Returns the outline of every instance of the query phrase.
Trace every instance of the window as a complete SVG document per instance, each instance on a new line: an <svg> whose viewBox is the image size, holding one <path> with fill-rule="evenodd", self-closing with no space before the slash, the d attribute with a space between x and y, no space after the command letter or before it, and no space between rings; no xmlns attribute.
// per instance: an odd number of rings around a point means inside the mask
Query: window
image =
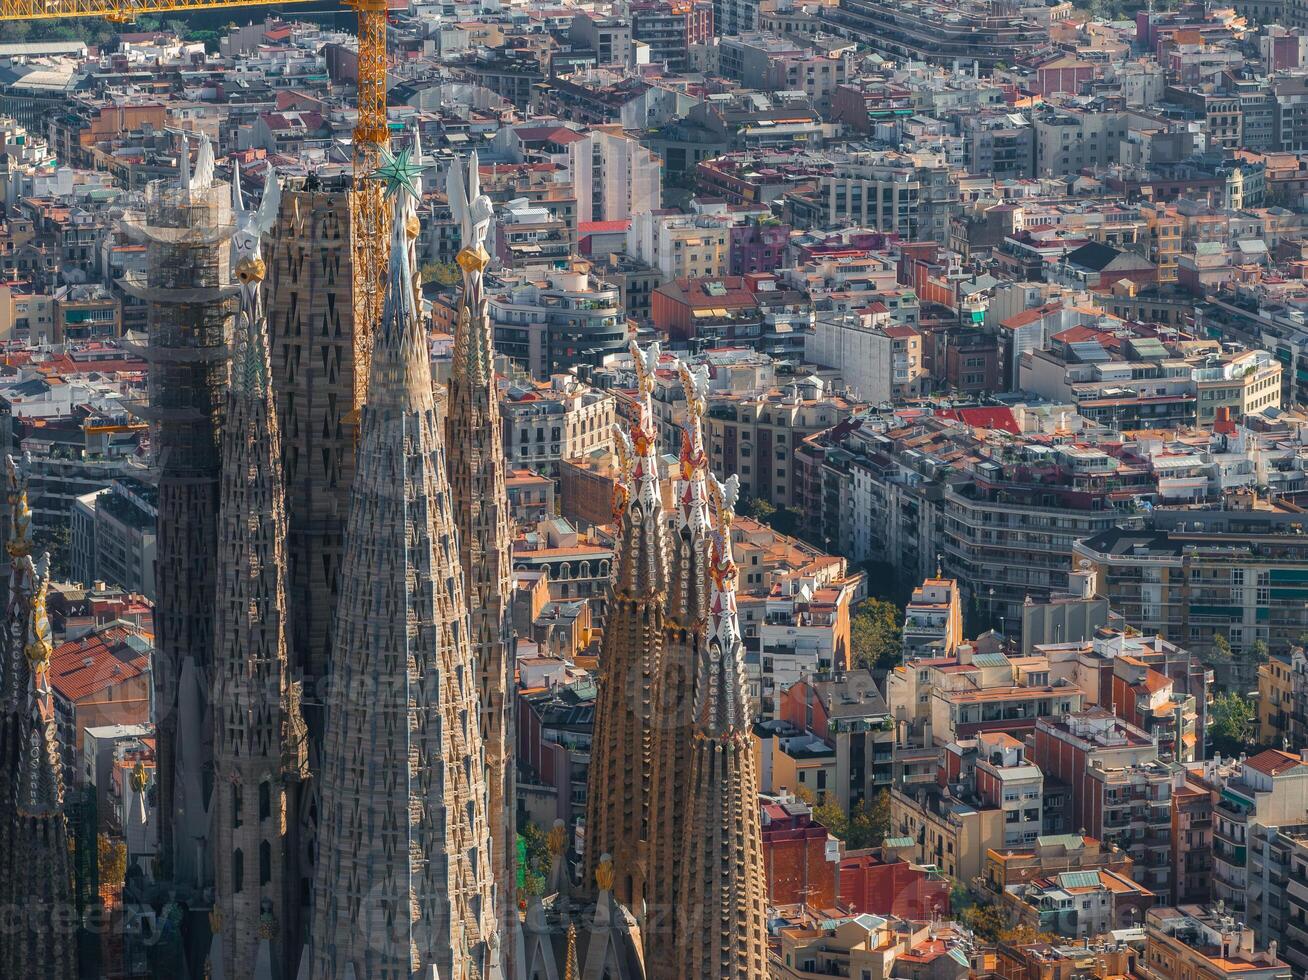
<svg viewBox="0 0 1308 980"><path fill-rule="evenodd" d="M243 854L241 848L236 848L232 855L232 888L234 893L238 894L242 892L243 888Z"/></svg>
<svg viewBox="0 0 1308 980"><path fill-rule="evenodd" d="M260 882L261 886L269 884L272 876L271 871L271 849L270 844L267 840L263 840L260 844L259 854L260 872Z"/></svg>
<svg viewBox="0 0 1308 980"><path fill-rule="evenodd" d="M259 818L261 821L269 819L271 815L271 788L269 783L265 780L259 784Z"/></svg>

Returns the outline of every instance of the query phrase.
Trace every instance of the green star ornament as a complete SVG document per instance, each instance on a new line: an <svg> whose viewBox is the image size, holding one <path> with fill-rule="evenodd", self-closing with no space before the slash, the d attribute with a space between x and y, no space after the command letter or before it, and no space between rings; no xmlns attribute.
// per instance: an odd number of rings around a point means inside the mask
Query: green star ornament
<svg viewBox="0 0 1308 980"><path fill-rule="evenodd" d="M370 176L385 183L385 196L390 199L402 190L417 200L419 196L417 181L423 169L412 161L409 148L405 148L397 155L393 155L386 149L381 150L381 165Z"/></svg>

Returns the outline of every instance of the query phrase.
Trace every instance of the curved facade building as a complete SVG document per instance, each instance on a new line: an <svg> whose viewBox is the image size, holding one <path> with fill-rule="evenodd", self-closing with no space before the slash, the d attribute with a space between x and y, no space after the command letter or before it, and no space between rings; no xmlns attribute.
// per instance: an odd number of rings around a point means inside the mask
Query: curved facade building
<svg viewBox="0 0 1308 980"><path fill-rule="evenodd" d="M617 287L592 278L587 271L551 271L543 278L514 282L488 295L488 311L494 327L494 349L507 355L542 380L582 364L599 365L606 355L625 351L629 334Z"/></svg>

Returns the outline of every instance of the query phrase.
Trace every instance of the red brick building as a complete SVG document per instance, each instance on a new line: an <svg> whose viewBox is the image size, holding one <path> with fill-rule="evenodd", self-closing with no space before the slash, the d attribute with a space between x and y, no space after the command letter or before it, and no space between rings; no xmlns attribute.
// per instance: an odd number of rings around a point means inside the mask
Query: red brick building
<svg viewBox="0 0 1308 980"><path fill-rule="evenodd" d="M830 836L826 827L813 819L811 808L797 798L785 794L776 798L761 800L762 839L769 906L806 904L819 908L834 907L836 895L835 871L839 855L839 842Z"/></svg>
<svg viewBox="0 0 1308 980"><path fill-rule="evenodd" d="M1096 65L1082 61L1072 55L1064 54L1049 60L1037 66L1035 83L1031 87L1032 91L1047 96L1058 93L1079 94L1086 85L1093 81L1096 75Z"/></svg>
<svg viewBox="0 0 1308 980"><path fill-rule="evenodd" d="M901 857L897 839L889 839L882 848L847 852L839 867L839 896L841 903L855 912L897 916L904 919L929 920L937 913L944 919L950 915L950 882L947 876L934 869L911 863ZM903 851L913 852L912 840L905 838Z"/></svg>
<svg viewBox="0 0 1308 980"><path fill-rule="evenodd" d="M706 337L725 342L749 341L757 337L761 329L762 315L756 295L743 276L725 276L714 278L680 278L659 286L651 295L651 320L655 329L676 341L691 341Z"/></svg>

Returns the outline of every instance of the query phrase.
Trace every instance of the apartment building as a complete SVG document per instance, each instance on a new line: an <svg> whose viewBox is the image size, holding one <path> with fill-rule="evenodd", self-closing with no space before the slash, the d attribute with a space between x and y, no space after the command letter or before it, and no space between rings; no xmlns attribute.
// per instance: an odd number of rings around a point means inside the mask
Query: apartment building
<svg viewBox="0 0 1308 980"><path fill-rule="evenodd" d="M533 265L561 267L566 265L575 247L574 234L568 223L553 214L546 206L531 203L525 199L516 199L496 209L497 218L494 251L499 260L509 267L520 269Z"/></svg>
<svg viewBox="0 0 1308 980"><path fill-rule="evenodd" d="M707 0L642 0L629 6L632 41L648 46L648 63L666 65L669 72L680 73L689 70L688 53L691 46L709 42L714 36L714 6Z"/></svg>
<svg viewBox="0 0 1308 980"><path fill-rule="evenodd" d="M1218 791L1221 777L1216 774L1220 764L1214 760L1199 764L1187 766L1182 777L1174 782L1171 796L1173 885L1171 904L1207 902L1212 895L1213 851L1213 807Z"/></svg>
<svg viewBox="0 0 1308 980"><path fill-rule="evenodd" d="M1288 650L1272 652L1267 663L1258 666L1258 702L1259 719L1258 740L1260 744L1288 746L1308 744L1308 657L1302 647L1296 646Z"/></svg>
<svg viewBox="0 0 1308 980"><path fill-rule="evenodd" d="M893 785L893 753L895 734L885 702L868 670L855 670L843 675L816 676L793 684L779 694L777 716L784 722L818 740L830 750L831 774L825 790L846 813L875 798L877 794Z"/></svg>
<svg viewBox="0 0 1308 980"><path fill-rule="evenodd" d="M1184 646L1202 659L1210 658L1214 636L1225 636L1234 650L1243 651L1259 640L1272 649L1289 648L1308 628L1308 537L1303 532L1303 516L1269 507L1243 510L1209 508L1152 512L1139 528L1112 527L1090 535L1072 544L1073 562L1089 561L1101 591L1124 619L1146 633L1158 633ZM1244 678L1249 690L1256 688L1256 677Z"/></svg>
<svg viewBox="0 0 1308 980"><path fill-rule="evenodd" d="M1086 940L1108 934L1112 929L1137 929L1156 898L1155 894L1127 877L1110 870L1066 872L1010 886L1004 891L1002 906L1018 924L1027 926L1039 933L1050 933L1064 937Z"/></svg>
<svg viewBox="0 0 1308 980"><path fill-rule="evenodd" d="M79 496L75 500L71 515L72 575L78 581L89 583L98 581L110 583L153 600L156 594L155 571L157 508L157 488L134 478L125 477L113 481L109 487Z"/></svg>
<svg viewBox="0 0 1308 980"><path fill-rule="evenodd" d="M620 130L593 129L567 145L569 169L574 185L580 192L577 198L577 222L614 221L630 219L632 215L649 212L662 207L662 161L635 139Z"/></svg>
<svg viewBox="0 0 1308 980"><path fill-rule="evenodd" d="M1308 759L1296 754L1268 749L1243 760L1237 772L1223 784L1214 809L1214 897L1234 910L1245 911L1256 884L1250 877L1251 864L1249 854L1254 836L1267 833L1257 829L1301 825L1308 810Z"/></svg>
<svg viewBox="0 0 1308 980"><path fill-rule="evenodd" d="M1119 520L1108 494L1108 480L1123 466L1101 448L1068 444L1053 446L1029 444L1001 449L970 467L969 480L947 482L942 495L945 514L943 547L945 571L969 585L973 595L979 597L1002 632L1005 622L1019 628L1026 597L1067 592L1072 567L1071 552L1076 542L1115 527ZM1039 483L1030 479L1037 471L1044 475Z"/></svg>
<svg viewBox="0 0 1308 980"><path fill-rule="evenodd" d="M599 365L605 356L626 350L630 335L617 288L591 275L583 265L575 269L550 271L538 269L515 277L503 276L501 288L488 288L488 305L496 348L540 380L557 373L565 373L580 365Z"/></svg>
<svg viewBox="0 0 1308 980"><path fill-rule="evenodd" d="M505 453L510 469L529 468L556 478L560 461L588 455L598 450L612 450L612 427L616 419L612 395L588 387L565 375L554 375L548 383L537 383L526 386L510 385L502 391L501 400Z"/></svg>
<svg viewBox="0 0 1308 980"><path fill-rule="evenodd" d="M970 971L965 936L948 926L911 922L865 913L817 917L805 908L794 923L781 919L776 930L778 953L772 961L772 976L778 980L818 980L834 976L858 977L862 980L889 980L909 974L940 980L966 980Z"/></svg>
<svg viewBox="0 0 1308 980"><path fill-rule="evenodd" d="M1301 816L1300 822L1279 826L1250 825L1247 855L1245 921L1254 931L1259 947L1275 947L1298 974L1308 965L1308 947L1295 940L1308 933L1308 922L1300 916L1296 923L1296 903L1302 909L1303 902L1295 903L1290 894L1290 885L1297 871L1296 894L1301 898L1308 890L1308 880L1302 876L1308 857L1308 822Z"/></svg>
<svg viewBox="0 0 1308 980"><path fill-rule="evenodd" d="M1086 699L1082 691L1066 683L1050 684L1042 672L1024 673L1002 653L968 653L965 646L959 662L925 667L931 672L928 729L930 739L940 745L990 732L1010 732L1021 735L1032 731L1038 718L1081 711Z"/></svg>
<svg viewBox="0 0 1308 980"><path fill-rule="evenodd" d="M1146 733L1103 708L1097 707L1068 715L1043 717L1036 722L1033 760L1046 775L1071 786L1072 820L1090 835L1128 851L1134 862L1135 879L1158 894L1171 895L1171 790L1179 764L1158 762L1156 745Z"/></svg>
<svg viewBox="0 0 1308 980"><path fill-rule="evenodd" d="M1042 806L1044 791L1044 778L1040 768L1028 762L1024 744L1005 732L982 732L975 737L975 785L977 794L985 803L998 807L1004 814L1004 846L1030 846L1040 837L1043 825Z"/></svg>
<svg viewBox="0 0 1308 980"><path fill-rule="evenodd" d="M1034 842L1018 848L1006 847L986 852L983 877L986 888L997 896L1006 891L1009 886L1068 872L1086 872L1109 871L1130 879L1134 863L1127 853L1112 845L1105 845L1095 838L1078 834L1038 836Z"/></svg>
<svg viewBox="0 0 1308 980"><path fill-rule="evenodd" d="M1004 813L997 807L986 805L974 797L957 795L950 788L932 784L922 784L891 789L892 830L895 836L911 839L916 845L915 859L921 863L930 864L957 880L969 882L981 874L985 854L990 850L1004 848Z"/></svg>
<svg viewBox="0 0 1308 980"><path fill-rule="evenodd" d="M911 326L894 322L888 310L883 309L871 314L842 312L817 315L812 331L805 336L804 345L806 359L816 364L838 368L844 381L859 398L871 404L881 404L893 400L913 400L925 394L930 384L924 365L924 346L922 334Z"/></svg>
<svg viewBox="0 0 1308 980"><path fill-rule="evenodd" d="M937 576L923 581L922 585L914 590L905 611L905 619L902 632L905 661L921 658L952 657L963 638L962 598L959 583L955 580Z"/></svg>
<svg viewBox="0 0 1308 980"><path fill-rule="evenodd" d="M820 175L817 189L811 196L789 195L787 199L798 226L816 225L822 227L853 225L896 234L907 240L947 240L950 206L957 201L957 192L949 177L949 166L940 154L923 152L908 154L899 151L859 150L834 159L831 172Z"/></svg>
<svg viewBox="0 0 1308 980"><path fill-rule="evenodd" d="M757 664L747 663L746 671L751 690L757 690L760 710L765 718L774 716L781 693L804 678L843 673L850 669L849 625L850 609L857 591L858 579L848 579L823 587L800 576L789 576L777 582L768 595L748 599L751 604L763 603L763 619L756 624L760 658Z"/></svg>
<svg viewBox="0 0 1308 980"><path fill-rule="evenodd" d="M1157 746L1160 758L1189 763L1202 755L1202 734L1205 729L1210 673L1188 650L1165 640L1161 635L1147 636L1130 629L1104 622L1093 627L1086 638L1033 644L1030 654L1044 659L1032 662L1047 670L1051 680L1072 683L1086 694L1087 703L1111 710L1113 714L1144 732Z"/></svg>
<svg viewBox="0 0 1308 980"><path fill-rule="evenodd" d="M653 211L632 214L627 247L629 255L658 269L665 281L687 278L721 278L729 272L730 232L732 222L719 216L682 214Z"/></svg>
<svg viewBox="0 0 1308 980"><path fill-rule="evenodd" d="M522 529L512 545L512 562L516 573L545 573L548 586L549 601L553 603L569 603L575 600L584 600L589 604L591 621L595 629L603 628L611 586L610 569L614 553L611 546L595 535L578 532L571 524L562 518L555 517L541 522L530 528Z"/></svg>
<svg viewBox="0 0 1308 980"><path fill-rule="evenodd" d="M760 395L726 395L711 400L709 412L705 419L709 459L714 472L739 474L742 497L764 499L778 507L796 508L798 502L794 461L794 451L803 440L848 418L856 406L841 396L823 394L819 388L794 386L783 389L774 389Z"/></svg>
<svg viewBox="0 0 1308 980"><path fill-rule="evenodd" d="M1221 908L1191 905L1179 907L1155 906L1145 914L1145 953L1136 965L1136 973L1144 980L1175 980L1186 977L1228 980L1291 980L1291 970L1273 949L1259 947L1252 929Z"/></svg>

